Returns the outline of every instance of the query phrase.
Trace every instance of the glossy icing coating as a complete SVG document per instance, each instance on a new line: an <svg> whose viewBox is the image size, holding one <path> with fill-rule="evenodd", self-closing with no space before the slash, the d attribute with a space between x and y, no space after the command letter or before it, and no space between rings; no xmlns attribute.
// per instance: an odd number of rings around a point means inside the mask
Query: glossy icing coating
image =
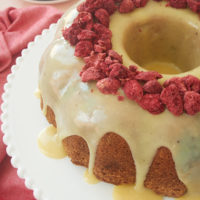
<svg viewBox="0 0 200 200"><path fill-rule="evenodd" d="M64 138L73 135L78 135L84 138L87 142L90 152L89 173L92 173L97 145L102 136L108 132L115 132L124 138L129 145L135 162L137 175L135 189L142 190L144 181L147 173L157 149L162 146L169 148L173 156L179 178L187 185L189 195L197 193L199 198L200 176L199 177L200 162L200 114L191 117L191 116L184 114L178 117L174 116L167 110L161 114L157 115L153 115L144 110L134 102L127 99L121 102L113 95L105 95L99 92L94 83L82 83L79 73L84 64L82 60L74 56L74 48L63 38L59 32L64 26L69 26L77 14L77 10L73 10L68 14L63 17L58 30L57 36L43 56L40 68L40 72L39 87L44 104L50 106L55 113L57 125L57 135L60 142ZM187 31L192 33L200 30L200 23L198 17L187 10L177 10L169 7L165 7L165 3L158 3L151 0L145 8L136 10L132 13L122 15L116 12L111 18L111 22L110 27L113 33L113 49L123 54L124 65L137 64L128 56L123 37L126 32L128 24L132 24L133 19L140 21L144 21L151 18L153 23L155 18L159 16L172 18L173 17L178 20L182 20ZM191 74L200 78L200 67L195 68L191 71L178 74L178 76L184 76ZM172 77L171 75L163 75L164 77L161 82ZM176 26L172 26L170 31L175 31ZM185 18L181 19L183 13ZM183 51L183 56L187 53ZM200 41L199 38L194 41ZM119 92L123 95L123 91Z"/></svg>

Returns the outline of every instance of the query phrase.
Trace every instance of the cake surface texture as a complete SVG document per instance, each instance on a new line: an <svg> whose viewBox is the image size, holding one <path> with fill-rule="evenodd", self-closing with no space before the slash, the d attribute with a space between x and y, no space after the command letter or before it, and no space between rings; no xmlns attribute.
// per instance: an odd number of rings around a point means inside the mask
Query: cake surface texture
<svg viewBox="0 0 200 200"><path fill-rule="evenodd" d="M96 24L100 23L112 32L111 41L112 49L106 50L98 43L91 52L87 55L88 46L81 50L81 56L77 56L79 41L73 44L66 40L65 30L69 29L80 14L87 11L77 11L76 7L69 10L60 20L55 38L44 54L40 65L39 88L41 95L41 107L49 123L55 127L58 140L74 164L84 166L99 180L117 185L134 184L136 189L149 189L160 195L178 198L185 195L187 200L200 199L200 178L199 174L200 168L200 67L200 22L198 14L194 12L198 7L190 6L191 10L187 7L191 1L181 1L173 6L175 1L169 1L170 6L166 6L166 1L137 1L145 3L137 7L137 3L131 9L132 1L125 1L125 7L119 1L115 1L115 5L120 5L118 10L108 9L109 22L104 19L105 13L91 11L98 20ZM104 74L103 78L89 79L87 70L92 68L83 68L90 62L86 59L97 54L109 58L116 58L111 60L107 59L106 62L116 66L129 66L129 73L133 78L119 78ZM79 38L87 37L82 41L95 40L95 36L91 31L89 35L79 35ZM131 10L127 11L127 4ZM117 56L112 54L117 51ZM107 1L113 5L113 1ZM79 5L78 9L84 9ZM94 33L94 29L90 28Z"/></svg>

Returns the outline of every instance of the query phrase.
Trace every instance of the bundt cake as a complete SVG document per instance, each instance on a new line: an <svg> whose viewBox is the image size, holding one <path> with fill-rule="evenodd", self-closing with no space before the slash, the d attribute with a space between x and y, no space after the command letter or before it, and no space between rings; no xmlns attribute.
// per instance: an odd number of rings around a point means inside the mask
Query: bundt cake
<svg viewBox="0 0 200 200"><path fill-rule="evenodd" d="M177 197L186 196L189 200L200 199L199 189L200 185L200 112L200 23L199 16L196 12L200 11L199 1L193 0L171 0L167 1L141 0L86 0L65 14L60 21L56 37L44 54L40 65L39 88L41 95L41 107L49 123L56 128L57 142L63 143L59 148L63 148L74 164L88 167L89 173L93 173L97 179L116 185L135 184L135 190L147 188L162 196Z"/></svg>

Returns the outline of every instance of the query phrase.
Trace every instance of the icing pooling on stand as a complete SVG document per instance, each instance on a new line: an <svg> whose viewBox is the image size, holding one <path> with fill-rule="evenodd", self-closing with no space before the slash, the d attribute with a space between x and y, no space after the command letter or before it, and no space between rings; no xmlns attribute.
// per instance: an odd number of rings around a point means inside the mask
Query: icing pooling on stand
<svg viewBox="0 0 200 200"><path fill-rule="evenodd" d="M99 92L94 83L82 83L79 74L84 64L82 60L74 56L74 48L58 33L56 38L46 52L41 63L39 86L44 104L50 106L55 113L57 126L57 135L60 141L66 137L73 135L78 135L84 138L88 145L90 152L89 173L92 173L97 145L104 134L108 132L115 132L124 138L129 145L136 165L136 190L142 190L145 178L156 152L159 147L164 146L171 150L179 178L187 185L188 191L188 195L197 193L200 198L199 190L200 182L199 172L200 156L199 146L200 142L200 113L192 117L188 115L184 114L178 117L174 116L167 110L159 115L153 115L145 111L134 102L127 99L121 103L114 95L105 95ZM113 33L113 48L123 55L124 64L127 66L134 63L128 56L126 52L121 52L125 48L121 48L121 43L123 34L115 29L116 25L121 27L121 31L125 25L123 21L119 21L119 16L117 13L112 16L110 27ZM175 11L171 8L166 8L164 4L150 1L144 9L135 11L135 18L144 17L149 15L156 12L158 16L163 14L164 10L169 10L165 14L175 15ZM74 10L68 15L64 16L58 30L62 30L63 24L69 26L78 13ZM187 21L195 26L200 27L200 23L193 14ZM188 74L199 76L200 72L199 68L195 68L194 70L181 74L177 76L184 76ZM124 15L124 19L132 19L133 13ZM171 76L163 74L164 78L160 81L162 82ZM141 14L146 8L145 16ZM120 91L121 95L124 92ZM118 36L118 42L116 41Z"/></svg>

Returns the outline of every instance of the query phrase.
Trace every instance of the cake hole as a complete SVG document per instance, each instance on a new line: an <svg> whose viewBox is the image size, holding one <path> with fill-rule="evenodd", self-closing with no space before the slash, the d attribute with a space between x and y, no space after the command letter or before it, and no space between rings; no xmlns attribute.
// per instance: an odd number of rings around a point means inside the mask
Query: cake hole
<svg viewBox="0 0 200 200"><path fill-rule="evenodd" d="M147 19L149 20L133 22L125 32L124 36L123 43L125 50L130 58L136 63L140 66L148 70L153 70L163 74L177 74L192 70L200 65L200 31L198 27L191 23L180 19L169 18L160 16L152 16L154 17Z"/></svg>

